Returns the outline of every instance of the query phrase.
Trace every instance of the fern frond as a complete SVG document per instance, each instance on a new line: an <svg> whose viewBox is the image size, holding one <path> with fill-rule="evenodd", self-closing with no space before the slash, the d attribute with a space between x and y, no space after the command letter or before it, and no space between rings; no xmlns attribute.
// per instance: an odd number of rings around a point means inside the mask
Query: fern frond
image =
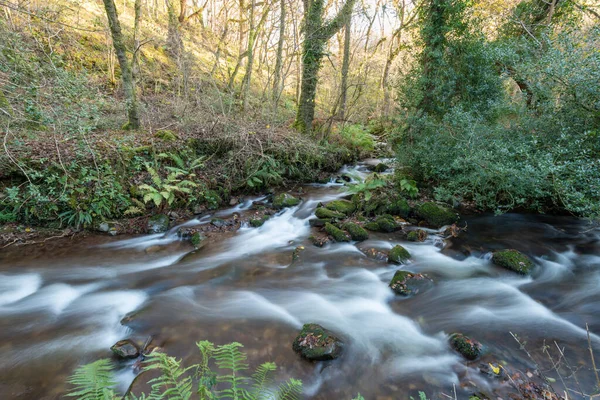
<svg viewBox="0 0 600 400"><path fill-rule="evenodd" d="M115 384L114 375L112 369L112 362L108 359L102 359L95 362L78 367L73 375L69 378L68 382L76 387L75 389L67 394L68 397L75 397L79 400L113 400L115 396L112 388Z"/></svg>
<svg viewBox="0 0 600 400"><path fill-rule="evenodd" d="M201 400L213 400L215 397L212 391L212 389L216 383L216 374L209 368L209 363L212 358L215 348L212 342L204 340L196 343L201 353L201 361L197 366L196 375L198 379L198 395Z"/></svg>
<svg viewBox="0 0 600 400"><path fill-rule="evenodd" d="M275 399L279 400L297 400L301 397L303 385L301 380L291 378L291 379L284 383L279 386Z"/></svg>
<svg viewBox="0 0 600 400"><path fill-rule="evenodd" d="M160 187L162 183L162 178L161 180L160 176L157 171L153 168L147 163L146 162L145 166L150 175L153 182L155 186Z"/></svg>
<svg viewBox="0 0 600 400"><path fill-rule="evenodd" d="M271 372L275 371L277 368L276 364L272 362L265 362L258 367L252 376L253 383L252 386L251 398L254 400L272 399L273 397L272 392L269 387L272 383L272 379Z"/></svg>
<svg viewBox="0 0 600 400"><path fill-rule="evenodd" d="M131 206L122 213L125 215L138 215L143 213L143 210L136 206Z"/></svg>
<svg viewBox="0 0 600 400"><path fill-rule="evenodd" d="M365 398L359 393L358 392L357 397L356 397L351 400L365 400Z"/></svg>
<svg viewBox="0 0 600 400"><path fill-rule="evenodd" d="M218 391L218 398L230 398L236 400L248 397L248 392L241 386L248 382L248 378L238 374L241 372L249 369L247 362L247 355L239 350L243 345L236 342L220 346L214 350L213 357L218 368L230 371L228 375L221 375L217 376L217 382L230 386L228 388Z"/></svg>
<svg viewBox="0 0 600 400"><path fill-rule="evenodd" d="M151 392L147 400L161 400L166 398L170 400L189 400L192 395L192 379L188 372L193 367L182 368L180 361L161 352L153 352L148 358L149 364L143 370L159 370L162 374L158 377L153 379L148 382L151 386Z"/></svg>

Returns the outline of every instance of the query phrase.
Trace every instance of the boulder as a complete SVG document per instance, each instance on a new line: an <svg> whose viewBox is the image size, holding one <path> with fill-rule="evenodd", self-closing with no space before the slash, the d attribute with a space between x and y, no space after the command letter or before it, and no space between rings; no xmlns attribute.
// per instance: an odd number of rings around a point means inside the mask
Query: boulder
<svg viewBox="0 0 600 400"><path fill-rule="evenodd" d="M427 232L421 229L416 229L416 230L409 231L407 235L407 239L408 241L417 242L422 242L426 240L427 236Z"/></svg>
<svg viewBox="0 0 600 400"><path fill-rule="evenodd" d="M342 219L346 216L342 213L334 211L324 207L318 207L315 211L316 218L317 217L321 219Z"/></svg>
<svg viewBox="0 0 600 400"><path fill-rule="evenodd" d="M448 207L431 202L426 202L417 207L416 211L417 215L421 218L430 226L435 228L439 228L446 225L450 225L456 223L459 218L456 212Z"/></svg>
<svg viewBox="0 0 600 400"><path fill-rule="evenodd" d="M397 223L391 215L385 213L385 215L377 217L375 220L379 228L379 231L389 233L394 232L401 229L401 225Z"/></svg>
<svg viewBox="0 0 600 400"><path fill-rule="evenodd" d="M147 225L147 229L148 233L152 234L159 233L163 233L167 231L169 226L169 217L164 214L158 214L149 218Z"/></svg>
<svg viewBox="0 0 600 400"><path fill-rule="evenodd" d="M200 248L205 244L206 236L201 232L196 229L198 228L178 228L177 234L182 240L186 240L190 242L195 248Z"/></svg>
<svg viewBox="0 0 600 400"><path fill-rule="evenodd" d="M475 360L481 355L482 351L482 345L478 342L460 333L455 333L450 336L449 341L452 348L459 353L464 357L469 360Z"/></svg>
<svg viewBox="0 0 600 400"><path fill-rule="evenodd" d="M118 235L118 231L117 224L112 222L102 222L97 226L97 230L100 232L106 233L112 236Z"/></svg>
<svg viewBox="0 0 600 400"><path fill-rule="evenodd" d="M230 225L230 222L220 218L212 218L210 222L212 225L219 228L224 227Z"/></svg>
<svg viewBox="0 0 600 400"><path fill-rule="evenodd" d="M380 261L387 261L388 255L387 253L378 250L374 248L369 248L367 249L361 249L361 250L368 258L373 259Z"/></svg>
<svg viewBox="0 0 600 400"><path fill-rule="evenodd" d="M312 227L324 227L327 222L330 220L326 219L317 218L313 218L309 220L309 225Z"/></svg>
<svg viewBox="0 0 600 400"><path fill-rule="evenodd" d="M273 207L277 209L280 209L288 207L292 207L297 205L301 202L300 201L299 199L289 194L285 193L281 193L273 198Z"/></svg>
<svg viewBox="0 0 600 400"><path fill-rule="evenodd" d="M391 202L386 208L386 212L393 215L397 215L407 219L411 212L411 208L406 199L401 198Z"/></svg>
<svg viewBox="0 0 600 400"><path fill-rule="evenodd" d="M331 332L317 324L311 323L304 325L302 329L295 339L292 346L293 350L305 358L312 361L317 361L332 360L337 358L341 355L343 348L343 342Z"/></svg>
<svg viewBox="0 0 600 400"><path fill-rule="evenodd" d="M528 275L533 267L533 263L527 256L516 250L512 249L503 250L495 251L492 256L492 262L496 265L501 267L524 275Z"/></svg>
<svg viewBox="0 0 600 400"><path fill-rule="evenodd" d="M325 207L330 210L334 211L347 215L352 214L356 209L355 205L351 201L345 200L335 200L326 204Z"/></svg>
<svg viewBox="0 0 600 400"><path fill-rule="evenodd" d="M271 217L268 215L264 215L260 218L253 218L249 219L249 225L256 228L261 226Z"/></svg>
<svg viewBox="0 0 600 400"><path fill-rule="evenodd" d="M347 233L331 224L326 222L325 226L325 230L329 236L330 235L337 242L348 242L352 239L351 238Z"/></svg>
<svg viewBox="0 0 600 400"><path fill-rule="evenodd" d="M116 343L110 348L114 355L122 359L130 359L137 358L140 353L139 347L130 339L121 340Z"/></svg>
<svg viewBox="0 0 600 400"><path fill-rule="evenodd" d="M386 164L382 163L377 163L379 164L368 166L368 169L373 172L380 173L384 172L389 168Z"/></svg>
<svg viewBox="0 0 600 400"><path fill-rule="evenodd" d="M405 248L400 245L395 245L390 251L388 255L388 262L396 264L403 264L410 259L410 254Z"/></svg>
<svg viewBox="0 0 600 400"><path fill-rule="evenodd" d="M352 239L352 240L359 241L368 240L369 236L366 230L359 225L355 223L351 222L346 222L343 226L344 230L346 230L350 235Z"/></svg>
<svg viewBox="0 0 600 400"><path fill-rule="evenodd" d="M417 294L432 287L434 282L430 278L423 274L412 273L408 271L400 270L394 274L394 276L390 282L389 287L397 294L405 296L408 296Z"/></svg>

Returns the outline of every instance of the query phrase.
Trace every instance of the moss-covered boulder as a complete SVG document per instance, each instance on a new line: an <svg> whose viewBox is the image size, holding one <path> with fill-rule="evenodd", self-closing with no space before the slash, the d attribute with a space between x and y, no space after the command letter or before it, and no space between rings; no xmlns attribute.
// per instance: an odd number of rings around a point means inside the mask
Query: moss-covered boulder
<svg viewBox="0 0 600 400"><path fill-rule="evenodd" d="M325 230L329 236L330 235L337 242L349 242L351 239L350 235L342 230L336 227L330 223L326 223L325 226Z"/></svg>
<svg viewBox="0 0 600 400"><path fill-rule="evenodd" d="M368 169L373 172L380 173L384 172L390 167L384 163L377 163L379 164L369 166Z"/></svg>
<svg viewBox="0 0 600 400"><path fill-rule="evenodd" d="M358 224L352 222L348 222L343 225L344 230L346 230L350 235L352 239L352 240L359 241L367 240L369 237L368 232Z"/></svg>
<svg viewBox="0 0 600 400"><path fill-rule="evenodd" d="M148 233L152 234L159 233L163 233L167 231L169 226L169 217L165 214L158 214L149 218L147 225L147 229Z"/></svg>
<svg viewBox="0 0 600 400"><path fill-rule="evenodd" d="M378 225L380 231L389 233L394 232L401 229L401 225L397 223L391 215L387 214L384 215L376 218L375 221Z"/></svg>
<svg viewBox="0 0 600 400"><path fill-rule="evenodd" d="M418 293L428 289L433 286L433 282L430 278L423 274L410 273L409 271L399 270L394 275L394 276L390 282L389 287L397 294L407 296L418 294Z"/></svg>
<svg viewBox="0 0 600 400"><path fill-rule="evenodd" d="M288 207L292 207L297 205L301 202L300 201L299 199L289 194L285 193L280 193L282 194L276 195L273 199L273 207L277 209L280 209Z"/></svg>
<svg viewBox="0 0 600 400"><path fill-rule="evenodd" d="M304 325L302 329L295 339L292 345L293 350L305 358L312 361L319 361L332 360L337 358L341 355L344 343L330 331L317 324L311 323Z"/></svg>
<svg viewBox="0 0 600 400"><path fill-rule="evenodd" d="M504 250L495 251L492 256L492 261L494 264L509 270L516 272L520 274L526 275L530 273L533 267L533 263L527 256L516 250L512 249Z"/></svg>
<svg viewBox="0 0 600 400"><path fill-rule="evenodd" d="M459 218L455 211L448 207L431 202L426 202L417 207L416 211L417 215L421 218L430 226L435 228L439 228L446 225L450 225L457 222Z"/></svg>
<svg viewBox="0 0 600 400"><path fill-rule="evenodd" d="M195 248L199 248L203 245L205 240L206 240L206 236L205 236L199 232L194 232L190 238L190 242Z"/></svg>
<svg viewBox="0 0 600 400"><path fill-rule="evenodd" d="M321 219L341 219L345 218L345 214L335 211L329 209L324 207L318 207L315 211L316 218L317 217Z"/></svg>
<svg viewBox="0 0 600 400"><path fill-rule="evenodd" d="M403 264L410 259L410 254L405 248L400 245L397 245L392 248L388 254L388 262L398 264Z"/></svg>
<svg viewBox="0 0 600 400"><path fill-rule="evenodd" d="M160 130L155 133L155 137L164 141L170 142L175 141L179 138L178 137L176 133L170 130Z"/></svg>
<svg viewBox="0 0 600 400"><path fill-rule="evenodd" d="M380 231L380 227L379 226L376 222L372 221L364 224L364 228L370 231L378 232Z"/></svg>
<svg viewBox="0 0 600 400"><path fill-rule="evenodd" d="M204 245L207 238L203 233L199 231L195 228L181 228L177 231L177 235L183 240L188 240L196 249L200 248Z"/></svg>
<svg viewBox="0 0 600 400"><path fill-rule="evenodd" d="M309 221L309 225L312 227L324 227L327 222L329 222L329 220L327 219L315 218L311 218Z"/></svg>
<svg viewBox="0 0 600 400"><path fill-rule="evenodd" d="M268 215L264 215L260 218L253 218L249 219L249 225L256 228L261 226L271 217Z"/></svg>
<svg viewBox="0 0 600 400"><path fill-rule="evenodd" d="M406 199L400 198L389 203L390 204L386 207L386 211L388 214L397 215L406 218L411 214L411 208Z"/></svg>
<svg viewBox="0 0 600 400"><path fill-rule="evenodd" d="M110 348L114 355L119 358L126 359L130 359L137 358L140 353L139 348L130 338L125 340L121 340L116 343Z"/></svg>
<svg viewBox="0 0 600 400"><path fill-rule="evenodd" d="M452 348L459 353L464 357L469 360L475 360L481 355L482 351L482 345L478 342L460 333L455 333L450 336L449 341Z"/></svg>
<svg viewBox="0 0 600 400"><path fill-rule="evenodd" d="M417 242L422 242L426 240L427 236L427 232L421 229L416 229L416 230L409 231L407 235L407 239L408 241Z"/></svg>
<svg viewBox="0 0 600 400"><path fill-rule="evenodd" d="M346 215L352 214L356 209L356 207L354 203L350 201L346 200L335 200L326 204L325 207L330 210L345 214Z"/></svg>

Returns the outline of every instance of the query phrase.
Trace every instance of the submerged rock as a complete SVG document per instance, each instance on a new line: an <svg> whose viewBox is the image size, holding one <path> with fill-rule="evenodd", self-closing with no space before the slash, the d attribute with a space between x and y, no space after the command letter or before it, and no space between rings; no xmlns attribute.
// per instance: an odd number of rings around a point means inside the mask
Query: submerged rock
<svg viewBox="0 0 600 400"><path fill-rule="evenodd" d="M352 222L348 222L343 225L343 227L350 235L352 239L352 240L359 241L367 240L369 237L367 231L357 224Z"/></svg>
<svg viewBox="0 0 600 400"><path fill-rule="evenodd" d="M455 333L450 336L449 342L452 348L459 353L464 357L469 360L475 360L481 355L482 351L482 345L478 342L460 333Z"/></svg>
<svg viewBox="0 0 600 400"><path fill-rule="evenodd" d="M374 248L369 248L367 249L361 249L362 252L369 258L381 261L387 261L388 257L388 254L384 252L378 250Z"/></svg>
<svg viewBox="0 0 600 400"><path fill-rule="evenodd" d="M530 273L533 267L533 263L527 256L516 250L512 249L503 250L495 251L492 256L492 262L496 265L512 271L516 272L520 274L526 275Z"/></svg>
<svg viewBox="0 0 600 400"><path fill-rule="evenodd" d="M148 233L152 234L159 233L163 233L167 231L169 226L169 217L164 214L158 214L149 218L147 225L147 229Z"/></svg>
<svg viewBox="0 0 600 400"><path fill-rule="evenodd" d="M390 251L388 255L388 262L398 264L403 264L410 259L410 254L405 248L400 245L395 245Z"/></svg>
<svg viewBox="0 0 600 400"><path fill-rule="evenodd" d="M356 209L355 205L351 201L345 200L335 200L326 204L325 207L330 210L334 211L347 215L352 214Z"/></svg>
<svg viewBox="0 0 600 400"><path fill-rule="evenodd" d="M309 360L316 361L332 360L337 358L341 355L343 348L343 342L331 332L317 324L312 323L305 324L293 343L292 347L294 351L303 357Z"/></svg>
<svg viewBox="0 0 600 400"><path fill-rule="evenodd" d="M273 207L277 209L280 209L288 207L292 207L297 205L301 202L300 201L299 199L289 194L285 193L281 193L273 198Z"/></svg>
<svg viewBox="0 0 600 400"><path fill-rule="evenodd" d="M325 223L325 231L337 242L348 242L352 239L351 238L347 233L340 229L329 223Z"/></svg>
<svg viewBox="0 0 600 400"><path fill-rule="evenodd" d="M414 295L420 292L428 289L433 286L433 280L423 274L410 273L409 271L399 270L395 274L388 286L397 294L405 296Z"/></svg>
<svg viewBox="0 0 600 400"><path fill-rule="evenodd" d="M435 228L439 228L446 225L450 225L455 223L459 220L457 213L449 207L444 206L431 202L426 202L417 207L416 211L417 215L425 221L429 225Z"/></svg>
<svg viewBox="0 0 600 400"><path fill-rule="evenodd" d="M345 218L345 214L335 211L329 209L324 207L318 207L315 211L316 218L317 217L321 219L341 219Z"/></svg>
<svg viewBox="0 0 600 400"><path fill-rule="evenodd" d="M116 343L110 348L114 355L119 358L126 359L130 359L137 358L141 352L138 347L130 338L125 340L121 340Z"/></svg>
<svg viewBox="0 0 600 400"><path fill-rule="evenodd" d="M418 229L408 232L407 236L407 240L414 242L422 242L426 240L427 236L427 232L421 229Z"/></svg>

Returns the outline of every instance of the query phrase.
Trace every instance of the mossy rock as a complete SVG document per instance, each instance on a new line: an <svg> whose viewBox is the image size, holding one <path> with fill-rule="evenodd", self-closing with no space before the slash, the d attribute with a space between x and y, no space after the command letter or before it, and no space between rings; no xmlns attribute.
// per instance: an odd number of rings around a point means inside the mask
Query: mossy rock
<svg viewBox="0 0 600 400"><path fill-rule="evenodd" d="M178 228L177 234L182 240L186 240L190 242L196 249L201 248L205 244L206 236L195 228Z"/></svg>
<svg viewBox="0 0 600 400"><path fill-rule="evenodd" d="M495 251L492 256L492 262L496 265L504 268L524 275L528 275L533 267L533 263L527 256L516 250L512 249L504 250Z"/></svg>
<svg viewBox="0 0 600 400"><path fill-rule="evenodd" d="M229 221L219 218L212 218L210 222L211 224L212 225L219 228L224 227L230 225Z"/></svg>
<svg viewBox="0 0 600 400"><path fill-rule="evenodd" d="M334 211L324 207L318 207L315 212L316 217L320 218L321 219L342 219L346 216L342 213Z"/></svg>
<svg viewBox="0 0 600 400"><path fill-rule="evenodd" d="M413 242L422 242L426 240L427 236L427 232L421 229L417 229L409 232L408 232L407 236L407 240Z"/></svg>
<svg viewBox="0 0 600 400"><path fill-rule="evenodd" d="M386 207L387 213L400 216L407 219L411 212L411 208L406 199L398 199L389 204L390 205Z"/></svg>
<svg viewBox="0 0 600 400"><path fill-rule="evenodd" d="M455 333L451 335L449 340L451 347L459 353L464 357L469 360L475 360L481 355L482 351L482 345L478 342L460 333Z"/></svg>
<svg viewBox="0 0 600 400"><path fill-rule="evenodd" d="M269 215L265 215L260 218L253 218L249 219L249 225L256 228L262 226L270 217Z"/></svg>
<svg viewBox="0 0 600 400"><path fill-rule="evenodd" d="M384 215L376 218L375 221L379 227L379 231L389 233L394 232L401 229L401 225L398 224L391 215L386 214Z"/></svg>
<svg viewBox="0 0 600 400"><path fill-rule="evenodd" d="M394 274L394 276L390 282L389 287L397 294L407 296L418 294L418 293L428 289L433 286L433 282L430 278L423 274L416 274L408 271L400 270Z"/></svg>
<svg viewBox="0 0 600 400"><path fill-rule="evenodd" d="M358 224L351 222L346 222L343 227L350 235L352 239L352 240L359 241L367 240L369 237L368 232Z"/></svg>
<svg viewBox="0 0 600 400"><path fill-rule="evenodd" d="M191 244L196 248L200 248L203 243L206 239L206 237L199 232L194 232L196 233L193 233L190 239Z"/></svg>
<svg viewBox="0 0 600 400"><path fill-rule="evenodd" d="M121 340L116 343L110 348L114 355L119 358L124 359L133 359L138 357L140 353L137 345L132 341L128 339L124 340Z"/></svg>
<svg viewBox="0 0 600 400"><path fill-rule="evenodd" d="M147 229L148 233L152 234L159 233L163 233L167 231L169 226L169 217L164 214L158 214L149 218L147 225Z"/></svg>
<svg viewBox="0 0 600 400"><path fill-rule="evenodd" d="M378 232L380 231L380 227L379 227L378 223L374 222L369 222L365 224L364 223L364 228L371 231Z"/></svg>
<svg viewBox="0 0 600 400"><path fill-rule="evenodd" d="M324 227L326 223L330 222L330 220L329 219L313 218L309 220L309 225L312 227Z"/></svg>
<svg viewBox="0 0 600 400"><path fill-rule="evenodd" d="M392 248L388 254L388 262L398 264L403 264L410 259L411 255L410 254L405 248L400 245L397 245Z"/></svg>
<svg viewBox="0 0 600 400"><path fill-rule="evenodd" d="M178 139L178 137L176 133L170 130L160 130L156 132L154 136L159 139L169 142L174 141Z"/></svg>
<svg viewBox="0 0 600 400"><path fill-rule="evenodd" d="M331 224L332 223L326 223L325 226L326 233L333 237L333 239L337 242L349 242L351 239L349 235L347 233Z"/></svg>
<svg viewBox="0 0 600 400"><path fill-rule="evenodd" d="M313 361L319 361L332 360L338 358L342 353L344 344L338 337L328 330L317 324L311 323L303 325L302 329L295 339L292 345L292 349L306 359Z"/></svg>
<svg viewBox="0 0 600 400"><path fill-rule="evenodd" d="M450 225L457 222L459 218L455 211L448 207L431 202L426 202L419 206L416 211L417 215L425 221L429 225L435 228L439 228L446 225Z"/></svg>
<svg viewBox="0 0 600 400"><path fill-rule="evenodd" d="M273 199L273 207L277 209L280 209L288 207L292 207L297 205L300 203L300 199L297 198L289 194L285 193L280 193L282 194L276 195Z"/></svg>
<svg viewBox="0 0 600 400"><path fill-rule="evenodd" d="M388 168L389 170L389 166L384 163L379 163L376 165L372 165L368 167L369 170L373 172L380 173L385 172Z"/></svg>
<svg viewBox="0 0 600 400"><path fill-rule="evenodd" d="M326 204L325 207L330 210L345 214L346 215L352 214L356 209L356 207L354 203L350 201L346 200L335 200Z"/></svg>

